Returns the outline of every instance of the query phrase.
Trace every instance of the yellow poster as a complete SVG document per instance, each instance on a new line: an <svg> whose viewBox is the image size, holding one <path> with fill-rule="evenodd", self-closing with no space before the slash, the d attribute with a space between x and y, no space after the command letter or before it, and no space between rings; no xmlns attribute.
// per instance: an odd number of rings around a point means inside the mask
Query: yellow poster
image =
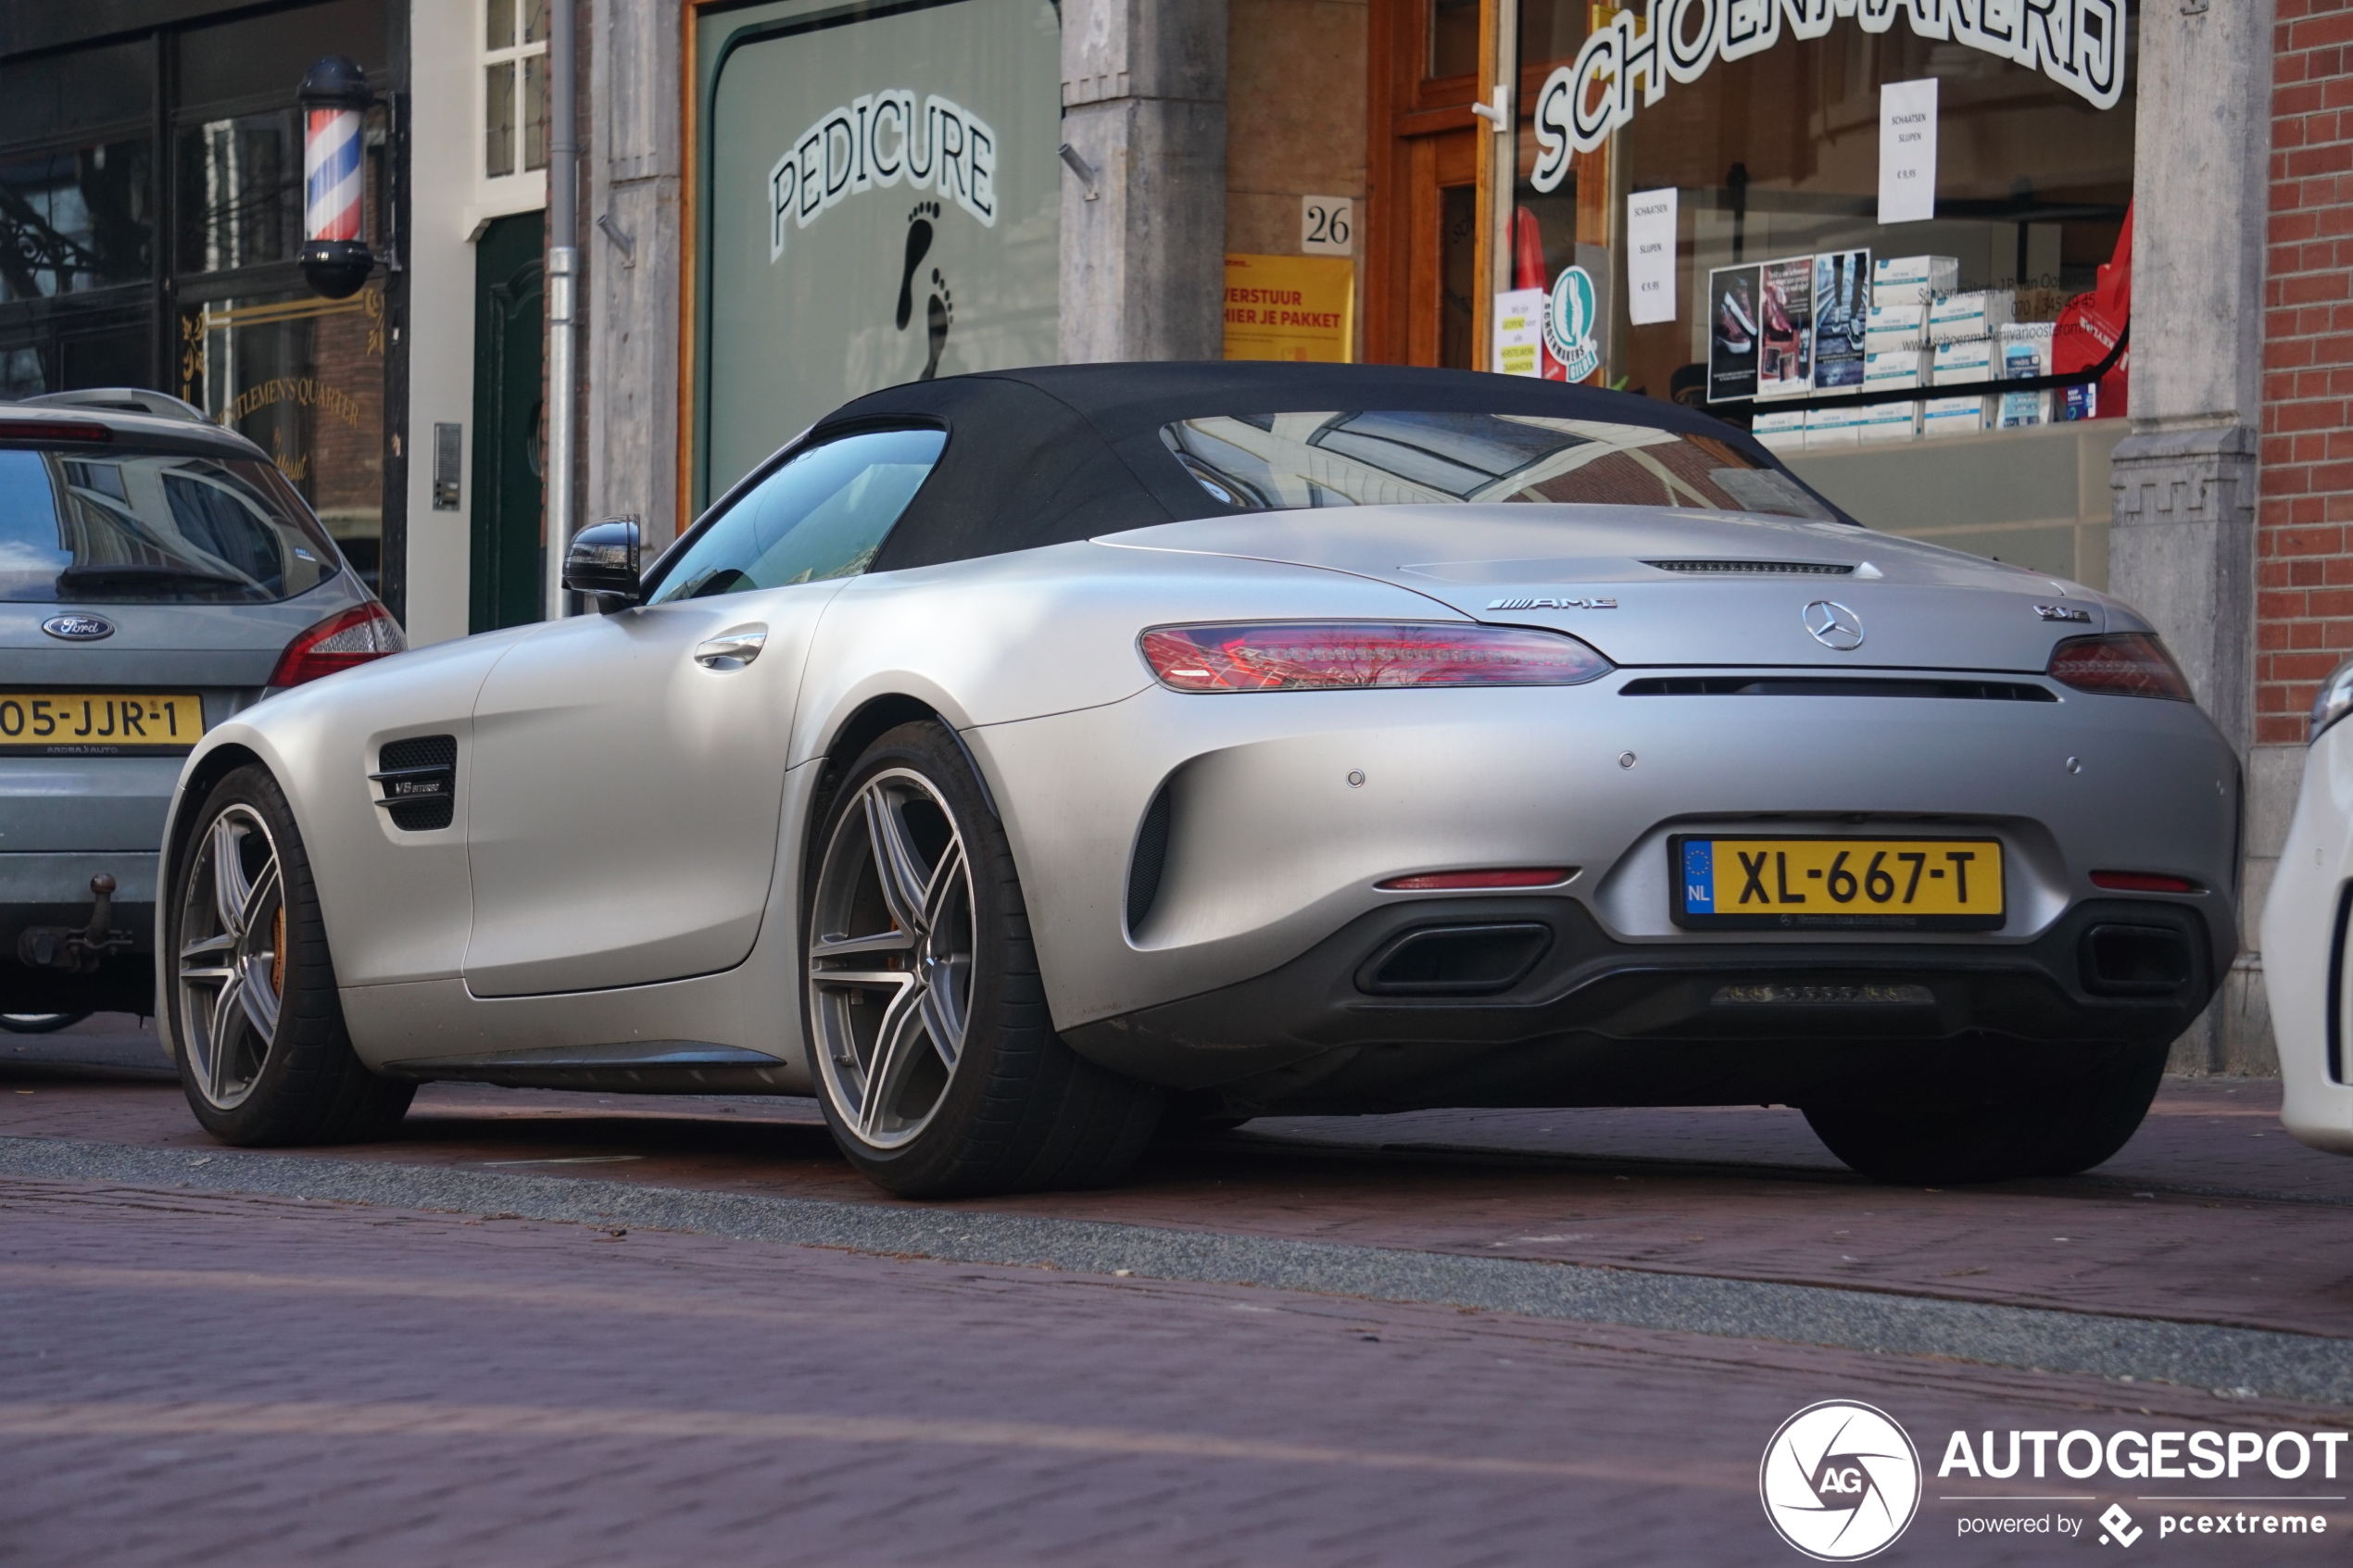
<svg viewBox="0 0 2353 1568"><path fill-rule="evenodd" d="M1346 258L1228 254L1225 261L1224 358L1349 363L1353 358L1353 261Z"/></svg>

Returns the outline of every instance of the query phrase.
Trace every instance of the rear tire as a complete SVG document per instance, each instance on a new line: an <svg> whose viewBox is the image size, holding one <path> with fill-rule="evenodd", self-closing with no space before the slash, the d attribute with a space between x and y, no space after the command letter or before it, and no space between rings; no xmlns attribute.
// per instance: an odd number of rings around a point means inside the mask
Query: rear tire
<svg viewBox="0 0 2353 1568"><path fill-rule="evenodd" d="M1906 1185L1953 1185L2078 1174L2112 1158L2138 1129L2161 1082L2169 1044L2123 1047L2088 1072L2017 1098L1945 1107L1924 1107L1914 1101L1840 1101L1805 1107L1807 1122L1830 1150L1856 1171L1879 1181Z"/></svg>
<svg viewBox="0 0 2353 1568"><path fill-rule="evenodd" d="M92 1015L88 1010L78 1011L0 1014L0 1031L28 1035L44 1035L69 1028Z"/></svg>
<svg viewBox="0 0 2353 1568"><path fill-rule="evenodd" d="M358 1060L346 1029L320 905L300 834L283 791L265 769L256 764L229 772L209 793L172 864L168 887L167 973L158 1022L170 1032L186 1098L207 1132L229 1144L250 1147L372 1141L389 1135L408 1110L416 1085L376 1077Z"/></svg>
<svg viewBox="0 0 2353 1568"><path fill-rule="evenodd" d="M897 1196L928 1198L1105 1185L1124 1174L1149 1143L1161 1109L1161 1094L1081 1060L1052 1029L1010 846L955 738L936 721L903 724L881 736L849 771L816 838L804 928L803 1008L817 1096L837 1143L859 1173Z"/></svg>

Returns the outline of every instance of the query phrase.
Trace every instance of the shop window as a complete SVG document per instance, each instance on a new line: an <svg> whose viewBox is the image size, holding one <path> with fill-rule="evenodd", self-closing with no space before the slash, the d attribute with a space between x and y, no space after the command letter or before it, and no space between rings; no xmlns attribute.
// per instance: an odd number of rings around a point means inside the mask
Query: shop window
<svg viewBox="0 0 2353 1568"><path fill-rule="evenodd" d="M155 50L151 42L135 42L0 64L0 146L40 142L113 140L90 133L138 129L153 122L155 84Z"/></svg>
<svg viewBox="0 0 2353 1568"><path fill-rule="evenodd" d="M379 85L388 80L390 56L383 42L386 36L385 0L328 0L230 22L191 29L178 37L176 99L185 118L213 119L229 113L288 105L306 69L321 56L338 55L354 59Z"/></svg>
<svg viewBox="0 0 2353 1568"><path fill-rule="evenodd" d="M544 169L547 165L548 0L484 0L484 177L492 180Z"/></svg>
<svg viewBox="0 0 2353 1568"><path fill-rule="evenodd" d="M181 271L208 272L293 259L301 242L301 143L296 111L290 107L182 126L175 137L178 230L175 262Z"/></svg>
<svg viewBox="0 0 2353 1568"><path fill-rule="evenodd" d="M1428 77L1442 78L1469 74L1478 69L1480 0L1429 0Z"/></svg>
<svg viewBox="0 0 2353 1568"><path fill-rule="evenodd" d="M1524 69L1573 57L1586 34L1592 0L1521 0L1518 17L1518 63ZM1428 44L1427 77L1434 79L1470 75L1478 69L1480 0L1428 0Z"/></svg>
<svg viewBox="0 0 2353 1568"><path fill-rule="evenodd" d="M49 380L42 351L37 345L0 346L0 399L11 401L42 394L49 390Z"/></svg>
<svg viewBox="0 0 2353 1568"><path fill-rule="evenodd" d="M205 409L208 417L253 439L304 496L371 591L378 585L384 518L384 297L378 284L343 301L326 301L306 292L233 296L190 307L182 315L179 394Z"/></svg>
<svg viewBox="0 0 2353 1568"><path fill-rule="evenodd" d="M0 302L84 293L111 286L144 283L149 279L152 233L152 142L143 137L0 156Z"/></svg>
<svg viewBox="0 0 2353 1568"><path fill-rule="evenodd" d="M2052 323L2071 296L2089 291L2116 249L2133 191L2135 60L2129 32L2123 98L2103 111L2045 75L1960 44L1919 39L1901 25L1876 35L1842 21L1819 40L1785 40L1741 61L1717 60L1696 82L1674 84L1664 103L1643 109L1597 151L1572 158L1568 176L1551 193L1538 193L1527 178L1534 150L1524 120L1515 282L1549 285L1572 260L1585 266L1612 307L1603 324L1604 379L1662 397L1704 387L1713 322L1720 314L1710 274L1778 263L1794 279L1797 258L1827 257L1833 285L1847 257L1847 288L1824 306L1850 311L1871 303L1852 274L1858 250L1881 259L1935 255L1956 264L1944 292L1995 291L1999 315L2020 323ZM1938 84L1936 212L1931 220L1879 225L1880 94L1883 84L1929 79ZM1633 328L1624 320L1624 216L1628 194L1670 187L1678 194L1675 320ZM1781 310L1764 270L1748 285L1760 313ZM1755 322L1766 346L1794 323ZM1714 411L1746 417L1750 404L1718 398ZM1802 313L1811 306L1793 294L1789 308Z"/></svg>

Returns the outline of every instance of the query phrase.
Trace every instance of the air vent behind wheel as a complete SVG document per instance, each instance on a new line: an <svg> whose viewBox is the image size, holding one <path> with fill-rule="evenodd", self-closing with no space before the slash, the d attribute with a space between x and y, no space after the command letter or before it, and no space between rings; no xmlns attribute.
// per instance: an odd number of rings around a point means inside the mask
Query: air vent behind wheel
<svg viewBox="0 0 2353 1568"><path fill-rule="evenodd" d="M457 748L454 735L429 735L385 743L379 753L379 771L370 775L383 792L376 804L387 809L395 828L410 833L450 828L454 818L454 788Z"/></svg>
<svg viewBox="0 0 2353 1568"><path fill-rule="evenodd" d="M1126 903L1126 923L1131 937L1140 930L1156 899L1164 869L1172 809L1169 786L1164 783L1148 808L1139 826L1130 863Z"/></svg>
<svg viewBox="0 0 2353 1568"><path fill-rule="evenodd" d="M1852 564L1777 560L1674 558L1647 560L1642 563L1666 571L1682 574L1732 576L1767 575L1851 576L1856 568Z"/></svg>

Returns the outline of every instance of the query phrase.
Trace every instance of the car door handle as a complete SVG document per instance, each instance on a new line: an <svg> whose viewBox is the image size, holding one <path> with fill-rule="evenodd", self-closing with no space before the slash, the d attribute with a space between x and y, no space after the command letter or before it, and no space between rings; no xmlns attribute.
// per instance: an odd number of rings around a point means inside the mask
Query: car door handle
<svg viewBox="0 0 2353 1568"><path fill-rule="evenodd" d="M756 659L763 649L769 630L764 626L755 625L734 629L700 643L694 651L693 658L700 666L716 671L740 670Z"/></svg>

